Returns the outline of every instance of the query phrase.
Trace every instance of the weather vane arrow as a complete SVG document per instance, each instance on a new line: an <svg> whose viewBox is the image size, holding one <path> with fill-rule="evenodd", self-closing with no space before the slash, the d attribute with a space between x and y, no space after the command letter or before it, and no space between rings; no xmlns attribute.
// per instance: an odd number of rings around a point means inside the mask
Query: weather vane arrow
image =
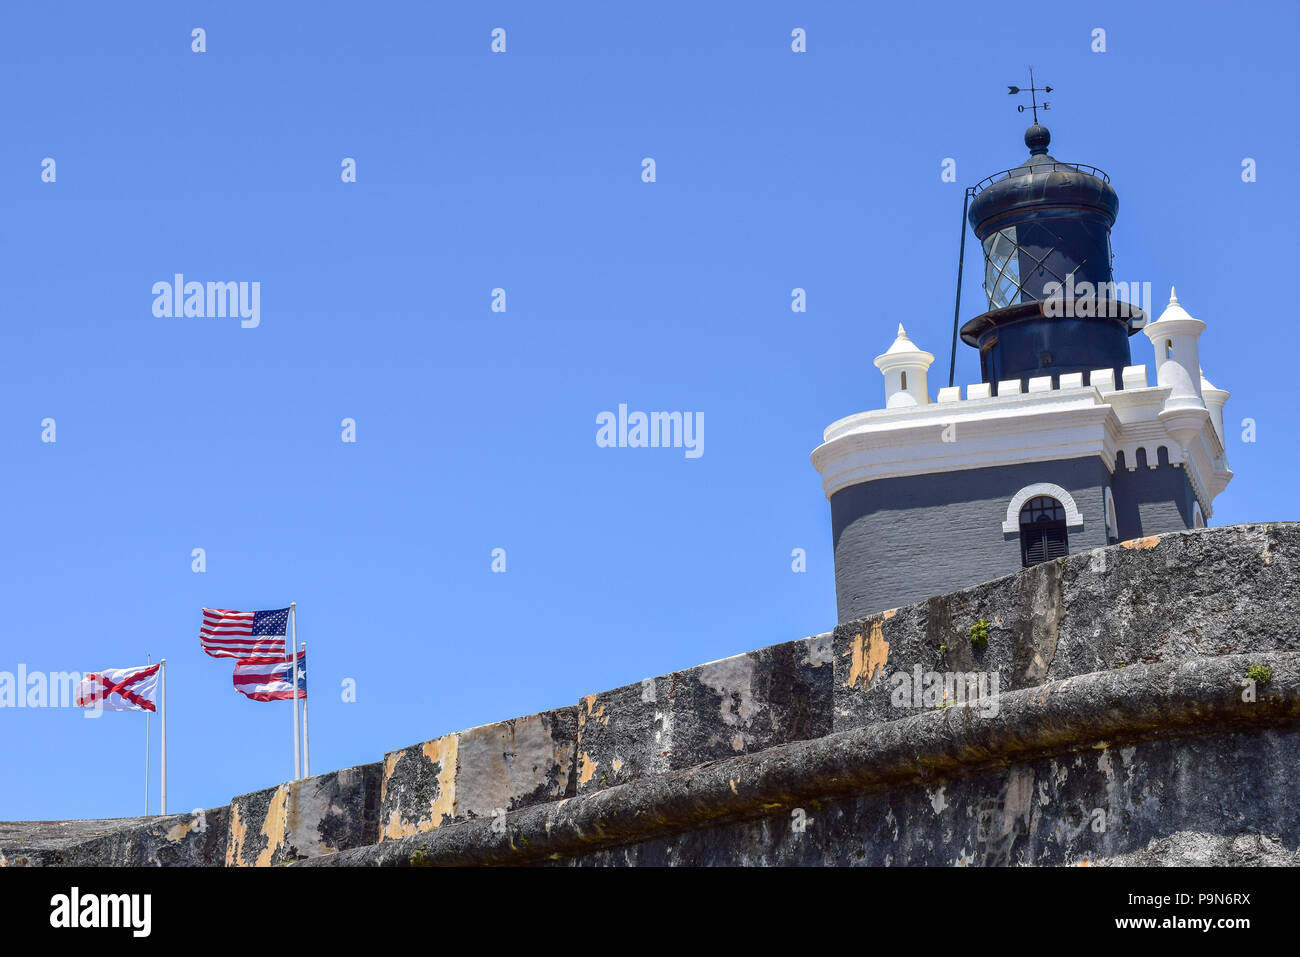
<svg viewBox="0 0 1300 957"><path fill-rule="evenodd" d="M1050 86L1039 88L1034 85L1033 70L1030 66L1030 87L1024 88L1009 84L1009 96L1027 92L1031 93L1031 105L1027 107L1023 105L1018 105L1017 110L1022 113L1028 107L1033 111L1034 123L1038 123L1037 112L1039 108L1050 110L1050 105L1046 100L1041 105L1037 103L1036 96L1037 92L1051 93L1054 89Z"/></svg>

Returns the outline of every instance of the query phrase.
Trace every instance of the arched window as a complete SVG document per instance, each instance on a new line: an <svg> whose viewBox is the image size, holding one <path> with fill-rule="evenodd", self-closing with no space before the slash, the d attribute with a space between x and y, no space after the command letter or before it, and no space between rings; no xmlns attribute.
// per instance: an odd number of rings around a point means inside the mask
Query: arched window
<svg viewBox="0 0 1300 957"><path fill-rule="evenodd" d="M1166 359L1173 359L1173 345L1172 340L1166 340L1165 346L1166 354Z"/></svg>
<svg viewBox="0 0 1300 957"><path fill-rule="evenodd" d="M1047 496L1038 496L1027 501L1020 511L1019 520L1020 537L1022 549L1022 562L1025 567L1068 555L1069 551L1065 508L1054 498Z"/></svg>
<svg viewBox="0 0 1300 957"><path fill-rule="evenodd" d="M907 378L906 371L902 371L900 374L901 378L901 389L906 391L907 387Z"/></svg>

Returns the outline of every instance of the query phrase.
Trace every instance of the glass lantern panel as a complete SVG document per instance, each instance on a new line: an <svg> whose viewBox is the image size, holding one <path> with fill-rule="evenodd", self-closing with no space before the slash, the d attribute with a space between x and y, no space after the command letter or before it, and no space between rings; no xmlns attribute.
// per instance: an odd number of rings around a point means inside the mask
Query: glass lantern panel
<svg viewBox="0 0 1300 957"><path fill-rule="evenodd" d="M1016 227L1008 227L986 237L983 243L986 264L985 289L991 309L1007 307L1015 301L1019 291L1019 252L1016 240Z"/></svg>

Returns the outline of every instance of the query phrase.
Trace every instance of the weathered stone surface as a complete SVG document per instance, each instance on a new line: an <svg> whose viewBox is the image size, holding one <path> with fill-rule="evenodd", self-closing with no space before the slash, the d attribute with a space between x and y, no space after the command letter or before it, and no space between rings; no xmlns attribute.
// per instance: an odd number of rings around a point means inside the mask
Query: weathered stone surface
<svg viewBox="0 0 1300 957"><path fill-rule="evenodd" d="M140 822L70 846L63 851L61 864L81 866L223 866L227 852L229 806L182 814L144 819Z"/></svg>
<svg viewBox="0 0 1300 957"><path fill-rule="evenodd" d="M149 822L153 818L130 818L98 819L52 821L0 822L0 866L48 866L62 863L62 851L68 847L99 836Z"/></svg>
<svg viewBox="0 0 1300 957"><path fill-rule="evenodd" d="M1026 569L1022 573L838 626L834 633L834 728L838 730L875 722L893 721L919 712L914 694L908 694L900 704L895 691L913 689L918 665L921 674L980 673L997 678L998 694L1040 684L1046 679L1058 639L1061 604L1062 562L1049 562ZM969 629L982 619L990 623L986 646L972 644Z"/></svg>
<svg viewBox="0 0 1300 957"><path fill-rule="evenodd" d="M846 809L831 833L852 835L869 826L870 849L862 857L878 863L941 863L934 834L956 834L954 820L931 832L913 811L921 806L919 786L935 813L951 802L939 792L960 793L967 818L981 811L987 845L991 817L1040 813L1063 823L1052 833L1073 834L1054 851L1046 830L1027 863L1060 863L1080 849L1077 815L1062 810L1073 800L1067 771L1080 768L1078 800L1120 819L1129 844L1102 845L1100 854L1120 853L1187 827L1188 822L1228 837L1257 826L1291 850L1300 846L1300 787L1287 757L1300 741L1300 654L1254 653L1180 662L1164 662L1090 674L1001 695L996 713L956 706L886 723L875 723L682 770L637 778L628 783L517 811L500 822L470 821L341 855L324 863L384 865L537 863L754 820L831 804ZM1127 797L1115 790L1138 780L1129 749L1146 745L1152 770ZM1251 815L1230 815L1231 790L1243 791L1252 780ZM1247 690L1242 684L1252 664L1272 668L1272 679ZM1010 850L965 863L1013 863ZM908 801L911 816L901 820L891 801ZM1214 812L1195 811L1194 804L1213 798L1219 804ZM892 825L913 827L916 837L901 838ZM716 862L745 862L715 849ZM860 796L883 795L886 803L859 803ZM1102 806L1095 794L1120 794ZM1013 821L997 835L1013 835ZM1194 782L1177 791L1178 778Z"/></svg>
<svg viewBox="0 0 1300 957"><path fill-rule="evenodd" d="M831 636L827 634L772 646L583 698L579 704L578 793L587 793L647 775L688 767L710 760L761 750L775 745L824 735L831 730Z"/></svg>
<svg viewBox="0 0 1300 957"><path fill-rule="evenodd" d="M1166 837L1153 840L1142 850L1092 860L1092 866L1145 867L1159 866L1170 867L1208 866L1225 867L1300 866L1300 852L1290 849L1274 837L1248 831L1233 835L1208 834L1195 831L1177 831Z"/></svg>
<svg viewBox="0 0 1300 957"><path fill-rule="evenodd" d="M584 866L816 865L915 866L1300 865L1300 785L1291 768L1300 743L1300 729L1203 736L1098 748L873 795L811 802L756 820L731 823L571 857L559 863Z"/></svg>
<svg viewBox="0 0 1300 957"><path fill-rule="evenodd" d="M229 807L229 833L225 860L226 866L262 866L277 865L375 843L379 838L378 819L381 767L376 763L336 771L236 797Z"/></svg>
<svg viewBox="0 0 1300 957"><path fill-rule="evenodd" d="M1060 633L1050 678L1143 662L1176 660L1253 651L1300 651L1300 523L1291 522L1193 530L1137 540L1071 558L1064 566Z"/></svg>
<svg viewBox="0 0 1300 957"><path fill-rule="evenodd" d="M918 711L914 697L896 698L895 691L912 687L918 666L922 674L981 673L1003 693L1070 676L1138 664L1258 650L1300 651L1300 588L1300 523L1281 523L1186 531L1131 541L1031 567L1014 575L838 626L834 632L835 690L834 726L838 730L867 723L893 720ZM990 624L986 646L972 644L971 628L982 619Z"/></svg>
<svg viewBox="0 0 1300 957"><path fill-rule="evenodd" d="M510 810L573 795L575 784L574 764L577 739L577 708L567 707L461 731L386 754L383 769L381 800L381 840L391 840L432 829L454 821L492 817L499 810Z"/></svg>

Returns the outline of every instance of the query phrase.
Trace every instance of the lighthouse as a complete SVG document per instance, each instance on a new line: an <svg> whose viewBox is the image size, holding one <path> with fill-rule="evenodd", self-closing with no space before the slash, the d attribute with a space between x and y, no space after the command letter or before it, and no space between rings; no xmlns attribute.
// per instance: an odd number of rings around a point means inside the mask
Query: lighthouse
<svg viewBox="0 0 1300 957"><path fill-rule="evenodd" d="M1049 151L1051 135L1036 119L1024 135L1028 157L970 189L968 225L983 250L985 311L960 325L960 342L978 351L981 382L929 390L926 373L935 358L898 327L892 343L874 361L883 378L883 405L832 422L811 457L831 508L838 618L846 621L972 585L1065 555L1135 538L1202 526L1213 512L1213 501L1230 480L1222 425L1227 392L1209 384L1198 342L1206 324L1188 313L1173 290L1159 318L1151 322L1143 289L1113 279L1111 232L1118 218L1119 197L1106 172L1088 164L1058 161Z"/></svg>
<svg viewBox="0 0 1300 957"><path fill-rule="evenodd" d="M1120 201L1106 174L1095 167L1059 162L1047 152L1051 137L1047 128L1035 122L1024 134L1029 156L1020 167L987 178L976 187L968 220L983 249L988 311L964 324L961 341L978 349L984 380L993 384L1048 375L1059 383L1059 375L1111 368L1118 376L1131 360L1128 338L1146 325L1146 315L1129 300L1128 284L1118 287L1113 280L1110 231L1116 220Z"/></svg>

